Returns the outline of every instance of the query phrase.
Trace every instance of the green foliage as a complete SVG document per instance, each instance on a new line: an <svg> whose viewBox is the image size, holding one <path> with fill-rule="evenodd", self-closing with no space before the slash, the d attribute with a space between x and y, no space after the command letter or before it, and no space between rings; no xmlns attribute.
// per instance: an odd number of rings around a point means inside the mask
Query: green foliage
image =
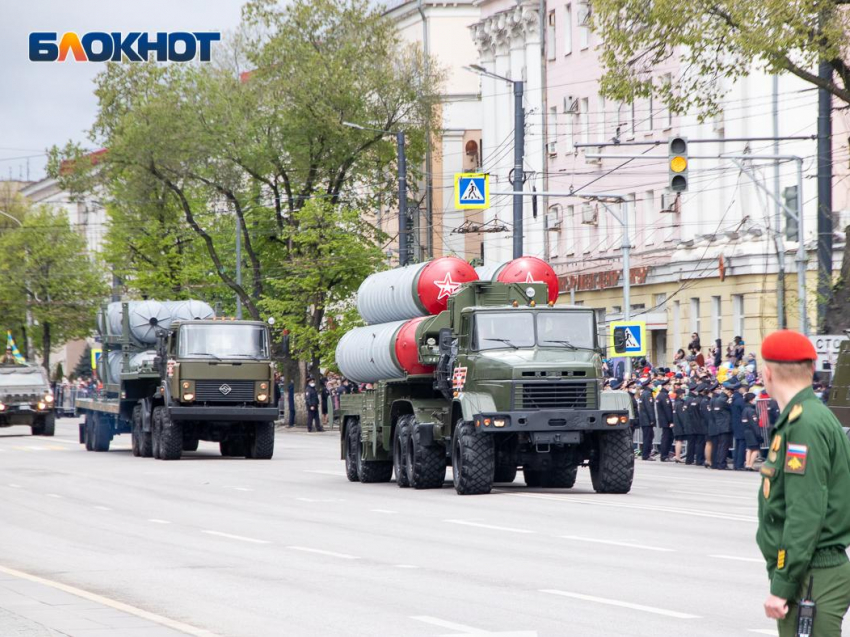
<svg viewBox="0 0 850 637"><path fill-rule="evenodd" d="M91 378L93 370L91 364L91 347L87 345L80 359L74 368L73 375L77 378Z"/></svg>
<svg viewBox="0 0 850 637"><path fill-rule="evenodd" d="M2 312L3 327L7 329L23 325L28 308L36 328L32 334L35 348L43 359L45 368L49 369L50 348L66 341L87 336L93 328L95 311L107 292L102 270L86 256L85 239L72 229L64 212L55 212L44 206L27 211L22 227L7 231L0 238L0 305Z"/></svg>
<svg viewBox="0 0 850 637"><path fill-rule="evenodd" d="M64 377L64 371L61 362L57 364L55 372L52 379L56 382L61 382Z"/></svg>
<svg viewBox="0 0 850 637"><path fill-rule="evenodd" d="M657 0L593 0L593 25L601 40L601 59L606 71L600 83L601 92L609 98L627 102L654 94L676 113L697 112L703 119L718 112L720 99L733 81L761 66L771 73L787 71L813 84L821 86L843 101L850 104L850 72L843 59L848 38L848 12L839 7L844 1L802 0ZM835 71L836 81L822 82L813 71L820 59L828 60ZM660 82L653 72L676 61L673 84Z"/></svg>

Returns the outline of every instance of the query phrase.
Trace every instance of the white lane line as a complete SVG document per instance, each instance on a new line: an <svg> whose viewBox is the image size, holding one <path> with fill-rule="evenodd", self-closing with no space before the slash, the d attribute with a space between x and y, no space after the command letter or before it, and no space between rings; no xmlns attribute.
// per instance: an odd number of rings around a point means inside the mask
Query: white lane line
<svg viewBox="0 0 850 637"><path fill-rule="evenodd" d="M317 554L345 559L355 560L360 558L356 556L342 553L306 547L296 546L288 546L285 548L292 550Z"/></svg>
<svg viewBox="0 0 850 637"><path fill-rule="evenodd" d="M411 616L410 618L421 622L467 634L487 634L487 631L475 628L470 626L447 621L435 617L425 616Z"/></svg>
<svg viewBox="0 0 850 637"><path fill-rule="evenodd" d="M98 510L105 511L111 511L112 509L108 507L101 505L94 505L93 508Z"/></svg>
<svg viewBox="0 0 850 637"><path fill-rule="evenodd" d="M151 523L162 524L170 524L171 522L166 520L158 519L148 519L147 521Z"/></svg>
<svg viewBox="0 0 850 637"><path fill-rule="evenodd" d="M668 492L678 494L700 496L715 497L723 499L734 499L755 502L757 501L757 497L754 490L754 496L746 496L728 495L720 493L699 492L675 490L671 490Z"/></svg>
<svg viewBox="0 0 850 637"><path fill-rule="evenodd" d="M468 521L452 519L442 521L449 523L480 528L509 532L525 534L533 534L536 532L526 529L522 529L510 527L506 527L486 524Z"/></svg>
<svg viewBox="0 0 850 637"><path fill-rule="evenodd" d="M748 632L759 634L768 635L776 637L779 635L778 631L773 629L748 629Z"/></svg>
<svg viewBox="0 0 850 637"><path fill-rule="evenodd" d="M395 565L395 568L411 569L415 569L419 568L419 567L415 565L403 564L399 564Z"/></svg>
<svg viewBox="0 0 850 637"><path fill-rule="evenodd" d="M271 542L254 538L237 535L230 534L211 530L202 530L201 532L205 534L246 542L260 544L270 544Z"/></svg>
<svg viewBox="0 0 850 637"><path fill-rule="evenodd" d="M80 444L78 441L66 440L58 438L54 438L49 442L54 443L59 443L77 446Z"/></svg>
<svg viewBox="0 0 850 637"><path fill-rule="evenodd" d="M582 537L567 535L558 537L564 539L596 543L646 550L662 552L676 552L675 549L638 544L634 543L624 542Z"/></svg>
<svg viewBox="0 0 850 637"><path fill-rule="evenodd" d="M681 619L697 619L699 616L648 606L627 602L570 592L551 589L543 589L538 592L540 592L565 597L626 608Z"/></svg>
<svg viewBox="0 0 850 637"><path fill-rule="evenodd" d="M63 496L53 493L47 493L46 496L58 499L62 499Z"/></svg>
<svg viewBox="0 0 850 637"><path fill-rule="evenodd" d="M47 451L48 449L43 446L39 446L31 445L26 447L28 450L35 451Z"/></svg>
<svg viewBox="0 0 850 637"><path fill-rule="evenodd" d="M340 502L345 501L341 499L334 499L330 498L326 499L316 499L301 497L297 497L296 500L299 501L314 503L325 503Z"/></svg>
<svg viewBox="0 0 850 637"><path fill-rule="evenodd" d="M329 475L337 477L341 477L344 475L340 472L336 471L314 470L305 470L302 472L314 474Z"/></svg>
<svg viewBox="0 0 850 637"><path fill-rule="evenodd" d="M371 512L373 512L385 514L395 514L398 512L393 510L379 509L370 509Z"/></svg>
<svg viewBox="0 0 850 637"><path fill-rule="evenodd" d="M740 561L749 562L759 563L763 563L764 561L763 559L742 557L725 555L709 555L709 557L723 559Z"/></svg>
<svg viewBox="0 0 850 637"><path fill-rule="evenodd" d="M513 493L501 492L502 495L513 497L533 498L568 503L628 509L675 513L700 517L746 522L759 522L756 517L692 509L688 509L650 505L640 505L621 503L597 501L591 500L592 496L585 498L581 496L561 496L544 494L524 493Z"/></svg>
<svg viewBox="0 0 850 637"><path fill-rule="evenodd" d="M215 633L144 610L88 591L20 571L0 566L1 573L53 588L90 601L167 627L195 637L217 637Z"/></svg>
<svg viewBox="0 0 850 637"><path fill-rule="evenodd" d="M226 486L223 488L244 492L253 492L254 490L255 489L241 487L233 486Z"/></svg>
<svg viewBox="0 0 850 637"><path fill-rule="evenodd" d="M21 488L21 486L17 484L11 483L9 483L8 486L12 488Z"/></svg>

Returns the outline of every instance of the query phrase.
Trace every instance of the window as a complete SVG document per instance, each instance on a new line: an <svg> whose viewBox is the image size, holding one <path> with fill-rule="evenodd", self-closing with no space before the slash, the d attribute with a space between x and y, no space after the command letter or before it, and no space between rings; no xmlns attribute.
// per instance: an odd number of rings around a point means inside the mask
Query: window
<svg viewBox="0 0 850 637"><path fill-rule="evenodd" d="M672 112L668 105L665 104L662 111L663 115L662 120L662 124L665 130L672 129ZM662 85L668 86L672 84L672 73L667 73L662 76Z"/></svg>
<svg viewBox="0 0 850 637"><path fill-rule="evenodd" d="M629 111L629 128L631 136L634 136L636 129L636 115L635 102L634 100L628 105Z"/></svg>
<svg viewBox="0 0 850 637"><path fill-rule="evenodd" d="M590 4L585 0L578 5L579 46L583 51L589 47L590 25Z"/></svg>
<svg viewBox="0 0 850 637"><path fill-rule="evenodd" d="M653 113L654 105L654 100L651 94L648 99L648 112L646 118L647 125L646 130L651 133L654 129L654 111Z"/></svg>
<svg viewBox="0 0 850 637"><path fill-rule="evenodd" d="M599 142L603 143L607 141L606 138L607 133L606 128L606 101L604 97L600 95L598 98L598 116L597 129L598 133L597 138Z"/></svg>
<svg viewBox="0 0 850 637"><path fill-rule="evenodd" d="M548 133L548 140L547 147L549 155L552 156L557 154L558 125L557 118L557 107L554 106L549 108Z"/></svg>
<svg viewBox="0 0 850 637"><path fill-rule="evenodd" d="M711 317L712 327L712 339L718 339L723 337L721 335L722 331L722 319L721 296L712 296L712 303Z"/></svg>
<svg viewBox="0 0 850 637"><path fill-rule="evenodd" d="M547 59L551 61L556 59L556 22L555 11L553 10L548 13L548 23L546 37Z"/></svg>
<svg viewBox="0 0 850 637"><path fill-rule="evenodd" d="M690 331L699 335L701 330L700 303L700 298L690 298Z"/></svg>
<svg viewBox="0 0 850 637"><path fill-rule="evenodd" d="M564 55L569 55L572 51L572 14L571 5L567 4L565 7L564 28L564 35L563 39L564 45Z"/></svg>
<svg viewBox="0 0 850 637"><path fill-rule="evenodd" d="M580 121L579 125L580 127L580 138L582 143L589 143L589 124L590 120L589 107L589 98L581 98L580 101L579 117Z"/></svg>
<svg viewBox="0 0 850 637"><path fill-rule="evenodd" d="M654 295L653 296L653 311L666 311L666 300L667 296L666 293L659 293Z"/></svg>
<svg viewBox="0 0 850 637"><path fill-rule="evenodd" d="M681 312L680 301L675 300L673 306L673 320L674 338L678 340L682 337L681 330Z"/></svg>
<svg viewBox="0 0 850 637"><path fill-rule="evenodd" d="M745 324L744 305L744 295L732 295L733 315L733 328L736 336L744 337Z"/></svg>

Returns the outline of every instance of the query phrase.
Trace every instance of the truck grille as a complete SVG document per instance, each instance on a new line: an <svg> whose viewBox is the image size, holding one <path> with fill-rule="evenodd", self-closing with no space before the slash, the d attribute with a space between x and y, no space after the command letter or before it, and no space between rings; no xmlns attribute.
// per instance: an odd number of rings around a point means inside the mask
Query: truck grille
<svg viewBox="0 0 850 637"><path fill-rule="evenodd" d="M229 402L233 403L244 402L253 402L255 399L254 391L255 385L254 381L236 380L199 380L195 382L195 400L199 402Z"/></svg>
<svg viewBox="0 0 850 637"><path fill-rule="evenodd" d="M516 383L513 396L515 409L536 410L563 409L597 409L596 382L544 382L542 383Z"/></svg>

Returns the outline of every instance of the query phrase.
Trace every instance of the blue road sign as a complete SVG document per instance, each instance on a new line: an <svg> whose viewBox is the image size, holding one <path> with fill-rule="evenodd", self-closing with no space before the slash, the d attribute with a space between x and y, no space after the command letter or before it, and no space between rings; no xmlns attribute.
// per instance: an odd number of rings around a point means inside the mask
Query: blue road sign
<svg viewBox="0 0 850 637"><path fill-rule="evenodd" d="M461 209L480 209L489 207L489 175L481 173L455 173L455 198L456 208Z"/></svg>

